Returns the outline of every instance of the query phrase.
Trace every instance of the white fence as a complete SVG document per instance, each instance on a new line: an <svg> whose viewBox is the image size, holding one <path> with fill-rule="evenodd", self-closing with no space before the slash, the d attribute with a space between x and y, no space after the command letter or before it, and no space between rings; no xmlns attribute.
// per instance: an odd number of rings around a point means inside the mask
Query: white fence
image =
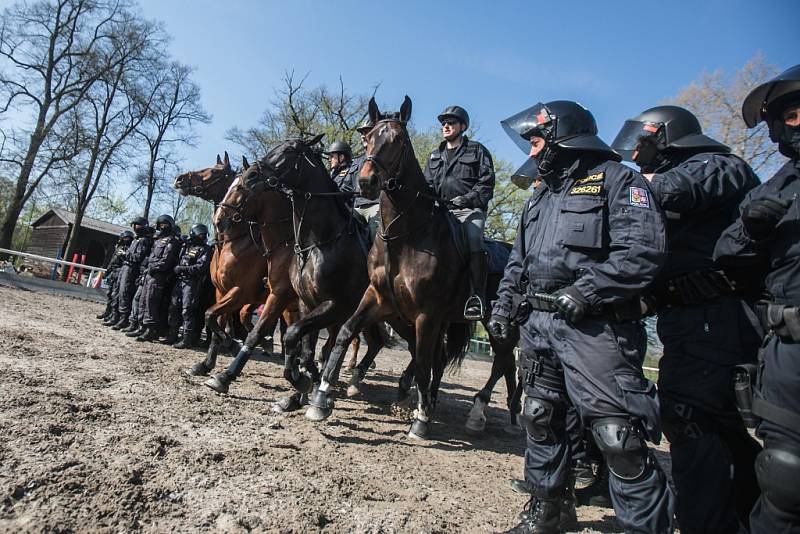
<svg viewBox="0 0 800 534"><path fill-rule="evenodd" d="M77 268L79 272L86 271L88 275L85 285L87 287L94 287L98 280L106 271L106 269L52 258L1 248L0 249L0 254L5 254L19 257L32 259L38 261Z"/></svg>

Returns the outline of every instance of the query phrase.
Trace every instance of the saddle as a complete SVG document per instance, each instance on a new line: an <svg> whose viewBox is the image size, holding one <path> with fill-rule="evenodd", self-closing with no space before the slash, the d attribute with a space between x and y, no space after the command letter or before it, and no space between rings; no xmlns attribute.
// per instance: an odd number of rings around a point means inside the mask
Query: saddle
<svg viewBox="0 0 800 534"><path fill-rule="evenodd" d="M493 275L502 275L509 258L511 249L510 245L501 241L484 238L484 249L487 253L488 257L488 274ZM466 264L469 258L469 248L466 233L464 226L455 215L448 211L445 218L447 222L457 252L461 261Z"/></svg>

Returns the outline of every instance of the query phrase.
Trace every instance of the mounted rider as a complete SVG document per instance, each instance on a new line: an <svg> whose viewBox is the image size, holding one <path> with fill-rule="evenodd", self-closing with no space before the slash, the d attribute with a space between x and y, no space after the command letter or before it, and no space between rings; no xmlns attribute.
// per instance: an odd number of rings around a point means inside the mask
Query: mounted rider
<svg viewBox="0 0 800 534"><path fill-rule="evenodd" d="M465 319L474 321L481 320L488 311L485 302L485 292L488 269L488 259L483 243L483 237L489 202L493 196L495 175L492 158L489 152L482 144L471 140L464 134L468 128L470 120L467 111L459 106L448 106L437 117L442 126L443 141L428 157L424 170L425 177L432 190L451 205L450 211L462 223L469 247L469 265L472 294L465 303L464 314Z"/></svg>
<svg viewBox="0 0 800 534"><path fill-rule="evenodd" d="M324 153L329 159L331 178L336 184L339 190L343 192L355 192L357 188L358 174L359 169L358 165L353 163L352 149L348 143L344 141L334 141L328 148L328 150Z"/></svg>

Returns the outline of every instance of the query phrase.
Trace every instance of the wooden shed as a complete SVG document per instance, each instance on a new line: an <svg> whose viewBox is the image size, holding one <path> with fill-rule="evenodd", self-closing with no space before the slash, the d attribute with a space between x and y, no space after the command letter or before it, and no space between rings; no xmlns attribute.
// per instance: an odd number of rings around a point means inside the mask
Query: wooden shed
<svg viewBox="0 0 800 534"><path fill-rule="evenodd" d="M53 207L31 223L32 231L31 236L25 251L29 253L52 258L56 258L60 252L65 249L74 224L75 214L64 209ZM79 230L78 241L75 252L80 255L85 254L86 258L84 263L91 266L102 267L111 255L120 233L128 228L84 216ZM62 258L70 262L72 258Z"/></svg>

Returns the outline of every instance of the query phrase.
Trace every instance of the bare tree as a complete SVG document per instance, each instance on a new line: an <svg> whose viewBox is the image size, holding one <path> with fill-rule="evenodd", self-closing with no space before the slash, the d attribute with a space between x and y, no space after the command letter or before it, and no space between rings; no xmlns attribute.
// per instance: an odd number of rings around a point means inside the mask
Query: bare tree
<svg viewBox="0 0 800 534"><path fill-rule="evenodd" d="M748 129L741 116L741 107L745 97L754 87L777 74L777 69L765 61L761 54L757 54L730 76L720 70L709 73L703 73L699 79L665 102L687 108L697 116L705 132L726 145L748 162L754 170L762 175L771 175L773 170L781 163L781 157L777 150L777 146L769 140L766 124L762 123L754 129Z"/></svg>
<svg viewBox="0 0 800 534"><path fill-rule="evenodd" d="M332 90L323 85L310 90L304 87L307 76L296 80L293 72L285 74L283 87L277 90L274 98L255 126L247 129L233 128L227 132L226 138L243 148L245 154L256 159L264 156L270 148L290 137L325 134L324 143L330 143L339 140L348 142L357 156L362 150L356 128L366 119L368 102L377 90L377 84L370 95L357 95L347 91L340 77L338 89Z"/></svg>
<svg viewBox="0 0 800 534"><path fill-rule="evenodd" d="M155 73L156 77L151 83L160 85L149 114L137 129L137 133L146 143L149 157L146 171L140 178L144 196L142 215L148 217L154 197L158 191L160 183L166 177L166 173L160 171L170 168L173 161L171 147L178 145L194 146L195 134L193 128L197 123L208 124L212 117L202 109L200 88L191 78L192 69L175 61L165 65Z"/></svg>
<svg viewBox="0 0 800 534"><path fill-rule="evenodd" d="M0 29L0 114L13 109L30 118L30 124L23 126L20 132L3 132L13 142L0 157L0 161L16 168L15 189L0 227L0 248L10 245L21 210L40 180L30 180L36 168L45 169L52 161L39 162L40 152L57 124L81 102L94 83L124 60L126 51L108 45L112 35L127 16L127 3L123 0L52 0L18 5L3 11Z"/></svg>

